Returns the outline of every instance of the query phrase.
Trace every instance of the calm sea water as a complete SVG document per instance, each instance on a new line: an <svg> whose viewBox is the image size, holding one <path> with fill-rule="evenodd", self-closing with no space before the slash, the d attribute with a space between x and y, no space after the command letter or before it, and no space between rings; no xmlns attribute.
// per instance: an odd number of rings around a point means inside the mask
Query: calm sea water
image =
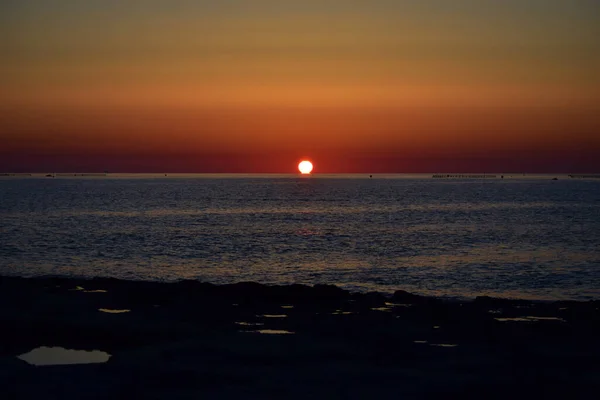
<svg viewBox="0 0 600 400"><path fill-rule="evenodd" d="M256 281L269 284L326 283L357 291L390 291L401 289L416 293L465 298L481 295L544 299L600 299L600 180L561 179L553 182L548 177L472 180L434 179L423 176L314 176L306 178L295 176L161 176L156 175L60 178L0 178L0 274L27 276L50 275L93 277L98 276L161 281L193 279L217 283Z"/></svg>

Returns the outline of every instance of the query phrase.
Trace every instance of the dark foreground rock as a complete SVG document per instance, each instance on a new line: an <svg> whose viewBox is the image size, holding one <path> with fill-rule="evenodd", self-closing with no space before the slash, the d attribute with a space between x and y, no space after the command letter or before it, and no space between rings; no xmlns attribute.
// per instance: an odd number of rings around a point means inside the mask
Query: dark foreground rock
<svg viewBox="0 0 600 400"><path fill-rule="evenodd" d="M0 277L0 398L6 399L199 398L443 398L596 398L600 387L600 302L541 303L480 297L471 302L449 302L399 291L390 297L378 293L354 294L332 286L267 286L249 282L219 286L193 281L173 283L134 282L105 279L81 280L56 278L34 279ZM112 354L105 364L33 366L16 357L40 346L85 350L99 350ZM103 311L130 310L119 314Z"/></svg>

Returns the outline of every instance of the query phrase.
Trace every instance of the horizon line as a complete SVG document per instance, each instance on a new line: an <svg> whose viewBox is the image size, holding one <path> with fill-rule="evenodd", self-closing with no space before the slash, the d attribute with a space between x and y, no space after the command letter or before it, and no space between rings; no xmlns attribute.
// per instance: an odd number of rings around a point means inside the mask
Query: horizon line
<svg viewBox="0 0 600 400"><path fill-rule="evenodd" d="M550 175L554 174L570 176L593 175L600 174L600 172L587 171L585 172L560 171L529 172L517 171L489 171L481 172L469 171L465 172L461 171L442 172L438 171L416 172L313 172L309 174L302 174L298 172L193 172L176 172L154 171L149 172L135 171L120 171L116 172L100 171L64 171L58 172L40 171L22 172L0 171L0 176L19 176L44 175L67 176L97 176L122 175L126 174L131 175L236 175L291 175L295 176L328 175L370 175L374 176L379 175L432 175L437 176L450 175L478 175L482 176L495 175L517 175L521 176L534 175Z"/></svg>

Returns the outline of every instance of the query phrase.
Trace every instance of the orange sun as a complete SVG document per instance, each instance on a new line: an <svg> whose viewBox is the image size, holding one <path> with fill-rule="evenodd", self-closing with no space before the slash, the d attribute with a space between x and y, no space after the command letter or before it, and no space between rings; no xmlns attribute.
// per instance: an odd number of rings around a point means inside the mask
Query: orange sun
<svg viewBox="0 0 600 400"><path fill-rule="evenodd" d="M311 173L313 169L313 165L310 161L304 160L305 161L301 161L298 165L298 170L299 170L301 174L309 174Z"/></svg>

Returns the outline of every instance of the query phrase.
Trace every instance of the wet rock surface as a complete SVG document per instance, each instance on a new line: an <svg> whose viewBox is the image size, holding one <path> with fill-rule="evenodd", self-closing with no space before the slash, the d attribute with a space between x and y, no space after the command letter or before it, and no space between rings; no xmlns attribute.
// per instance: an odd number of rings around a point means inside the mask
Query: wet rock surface
<svg viewBox="0 0 600 400"><path fill-rule="evenodd" d="M0 318L3 336L0 345L0 398L82 399L121 398L202 398L260 397L371 398L376 396L414 398L458 397L467 398L595 398L600 388L600 301L545 303L480 297L470 302L444 301L399 291L390 297L378 293L354 294L330 285L265 286L253 282L219 286L193 281L173 283L134 282L111 279L78 280L74 279L0 277ZM112 355L106 363L34 367L16 357L40 346L56 346L77 350L99 350ZM107 313L100 310L130 310L122 313Z"/></svg>

